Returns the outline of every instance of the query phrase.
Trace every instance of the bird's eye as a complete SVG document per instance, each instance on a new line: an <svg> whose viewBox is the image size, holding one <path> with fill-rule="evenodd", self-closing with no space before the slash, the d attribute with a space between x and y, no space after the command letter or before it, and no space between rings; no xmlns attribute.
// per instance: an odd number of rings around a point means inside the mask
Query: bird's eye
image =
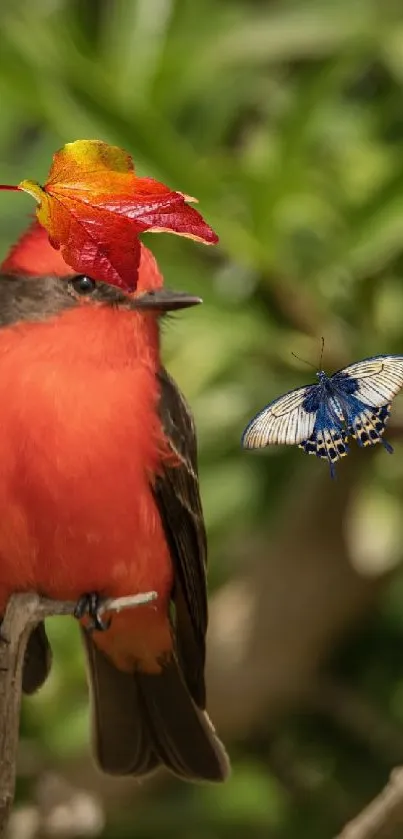
<svg viewBox="0 0 403 839"><path fill-rule="evenodd" d="M85 275L79 275L71 280L70 283L75 292L80 295L89 295L93 293L96 289L96 285L95 281L91 278Z"/></svg>

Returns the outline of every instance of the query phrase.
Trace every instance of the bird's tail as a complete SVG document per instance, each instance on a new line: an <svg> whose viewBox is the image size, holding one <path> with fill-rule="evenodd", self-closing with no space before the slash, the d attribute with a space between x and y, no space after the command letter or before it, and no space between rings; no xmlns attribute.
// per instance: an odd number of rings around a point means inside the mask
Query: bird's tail
<svg viewBox="0 0 403 839"><path fill-rule="evenodd" d="M130 674L117 669L113 664L95 645L84 630L83 635L88 656L90 681L92 696L94 748L97 761L103 771L109 774L143 776L163 765L184 780L219 782L225 780L229 772L229 761L224 748L217 736L206 712L198 708L191 697L175 658L171 657L159 674L149 674L139 671Z"/></svg>

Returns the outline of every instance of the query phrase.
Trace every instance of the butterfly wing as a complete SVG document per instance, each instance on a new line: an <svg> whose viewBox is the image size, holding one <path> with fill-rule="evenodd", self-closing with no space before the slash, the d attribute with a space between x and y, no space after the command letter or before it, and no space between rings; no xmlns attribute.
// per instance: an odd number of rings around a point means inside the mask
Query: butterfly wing
<svg viewBox="0 0 403 839"><path fill-rule="evenodd" d="M253 418L246 428L242 437L242 444L244 448L253 449L262 448L272 444L298 444L310 437L314 429L317 411L319 404L319 390L318 385L311 385L298 388L289 392L270 403Z"/></svg>
<svg viewBox="0 0 403 839"><path fill-rule="evenodd" d="M353 394L368 406L379 407L389 404L403 386L403 356L393 355L384 355L366 359L348 366L334 374L330 380L335 389L343 381L350 379L349 393Z"/></svg>
<svg viewBox="0 0 403 839"><path fill-rule="evenodd" d="M349 426L349 432L357 441L360 446L371 446L381 442L389 453L393 452L392 446L382 438L390 413L391 406L388 405L380 407L372 408L366 407L355 414Z"/></svg>
<svg viewBox="0 0 403 839"><path fill-rule="evenodd" d="M348 433L355 437L360 446L368 446L382 442L386 449L391 453L392 447L382 439L391 408L391 401L403 385L403 356L388 355L369 358L349 366L331 376L331 383L342 402L347 425Z"/></svg>

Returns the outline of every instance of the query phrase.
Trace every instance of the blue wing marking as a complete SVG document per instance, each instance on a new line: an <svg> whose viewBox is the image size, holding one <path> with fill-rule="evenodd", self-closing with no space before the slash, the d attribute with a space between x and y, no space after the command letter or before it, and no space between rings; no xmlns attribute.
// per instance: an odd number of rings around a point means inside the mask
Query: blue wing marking
<svg viewBox="0 0 403 839"><path fill-rule="evenodd" d="M329 463L331 476L334 477L334 464L348 453L347 441L347 437L341 405L338 399L333 397L322 402L318 410L313 431L309 438L301 442L300 446L306 453L315 455L320 458L326 459Z"/></svg>

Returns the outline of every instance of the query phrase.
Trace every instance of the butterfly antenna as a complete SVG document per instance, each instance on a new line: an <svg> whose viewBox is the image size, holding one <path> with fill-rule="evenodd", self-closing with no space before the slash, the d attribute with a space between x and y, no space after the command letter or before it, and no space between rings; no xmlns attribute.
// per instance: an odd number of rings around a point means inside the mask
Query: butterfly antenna
<svg viewBox="0 0 403 839"><path fill-rule="evenodd" d="M321 350L319 366L319 370L322 370L322 365L324 350L324 346L325 340L323 336L322 335L321 342Z"/></svg>
<svg viewBox="0 0 403 839"><path fill-rule="evenodd" d="M303 359L297 355L293 352L291 352L291 355L301 362L306 364L316 370L316 367L310 362Z"/></svg>

